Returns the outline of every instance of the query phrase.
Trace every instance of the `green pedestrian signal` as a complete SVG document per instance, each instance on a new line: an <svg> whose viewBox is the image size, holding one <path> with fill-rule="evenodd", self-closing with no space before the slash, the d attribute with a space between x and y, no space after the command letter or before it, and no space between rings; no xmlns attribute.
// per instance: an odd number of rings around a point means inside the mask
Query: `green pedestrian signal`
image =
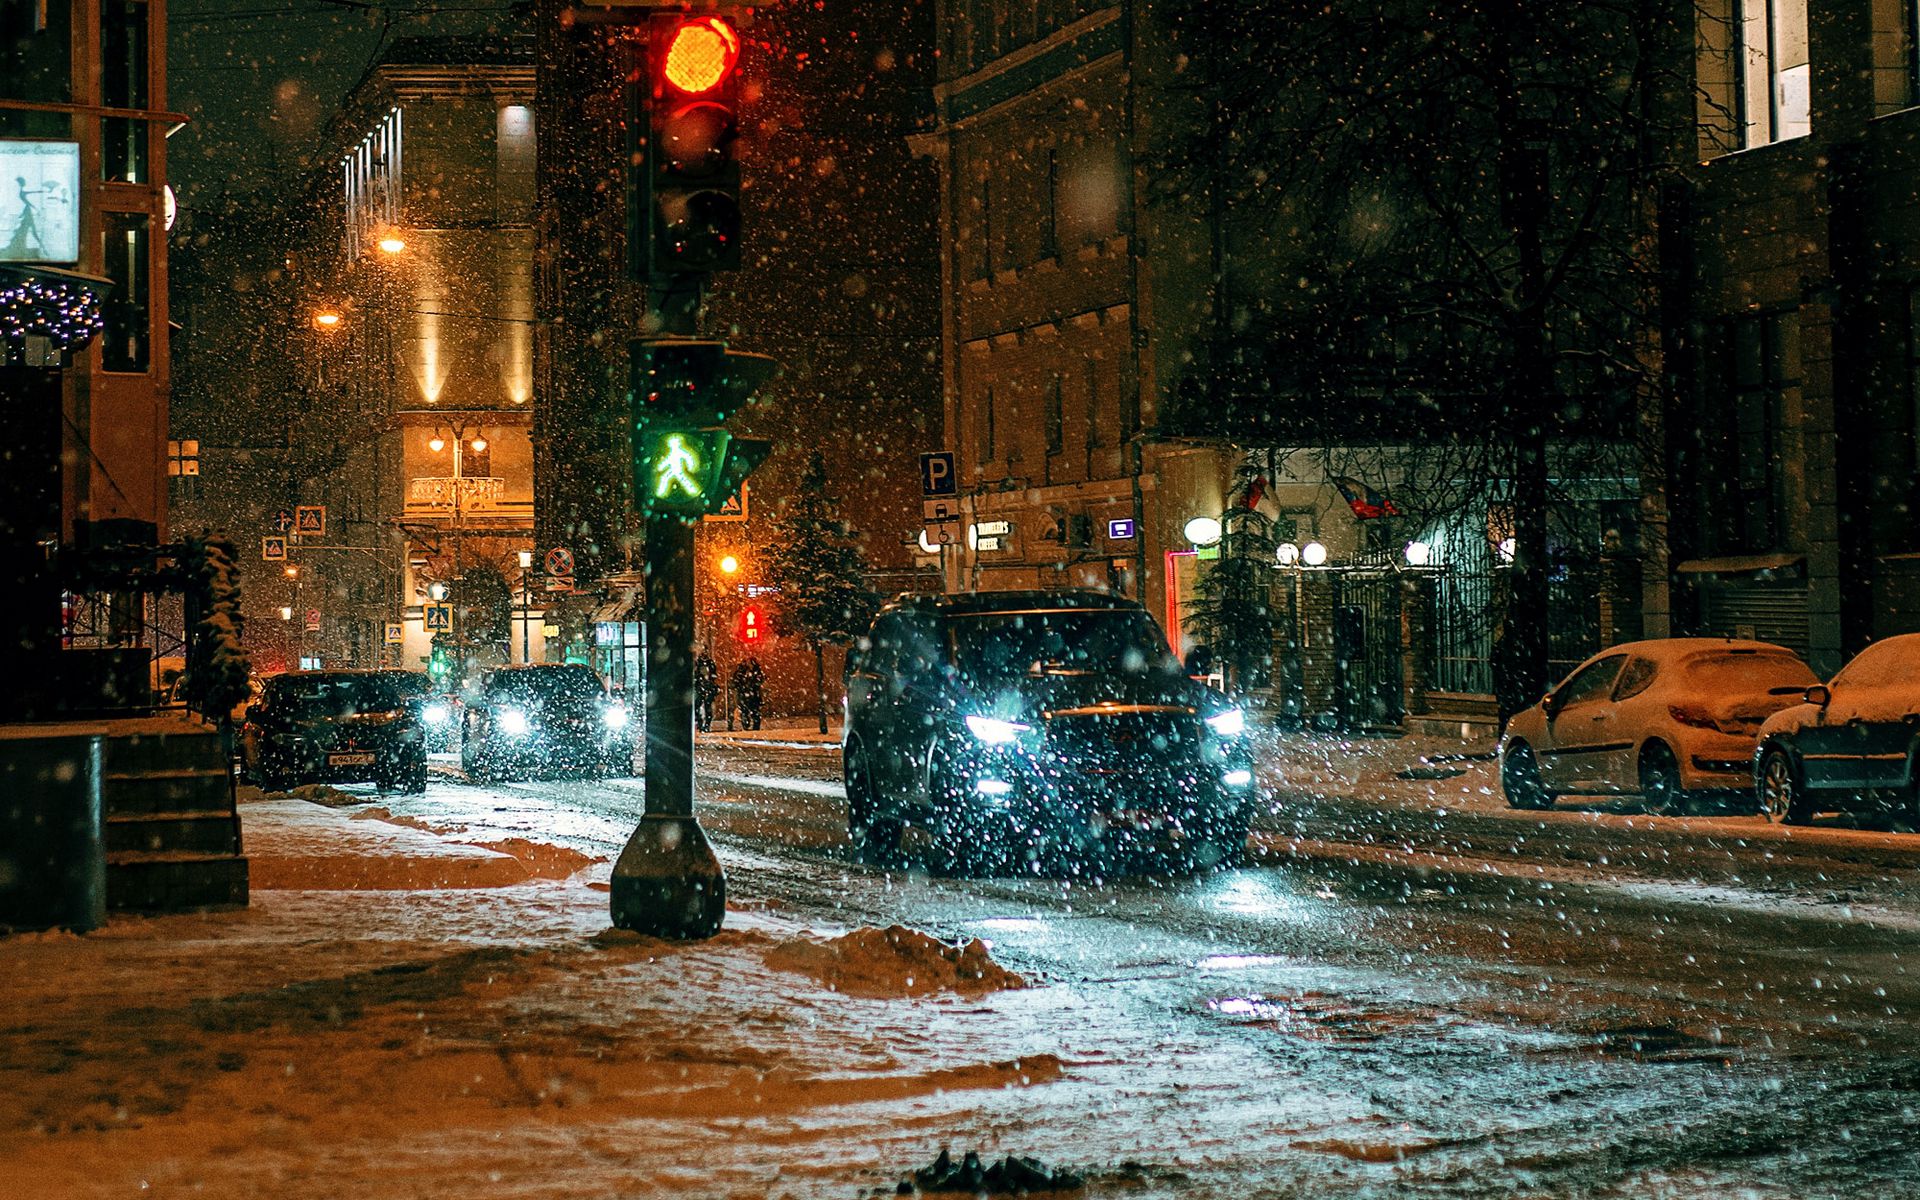
<svg viewBox="0 0 1920 1200"><path fill-rule="evenodd" d="M704 474L704 464L700 455L689 447L686 436L676 431L666 435L651 466L654 478L653 499L657 501L701 498L704 492L701 479L697 477Z"/></svg>
<svg viewBox="0 0 1920 1200"><path fill-rule="evenodd" d="M728 351L722 342L696 339L659 339L634 342L630 399L633 435L633 493L640 510L650 516L666 515L689 521L720 509L770 451L771 442L732 436L722 426L735 411L751 402L760 386L773 374L776 364L766 356Z"/></svg>

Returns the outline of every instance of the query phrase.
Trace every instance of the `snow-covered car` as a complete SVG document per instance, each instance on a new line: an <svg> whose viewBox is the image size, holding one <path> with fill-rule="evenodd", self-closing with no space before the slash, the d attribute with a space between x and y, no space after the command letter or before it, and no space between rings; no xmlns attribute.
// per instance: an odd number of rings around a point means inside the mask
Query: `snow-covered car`
<svg viewBox="0 0 1920 1200"><path fill-rule="evenodd" d="M1899 807L1920 820L1920 633L1885 638L1866 647L1828 683L1808 686L1800 702L1774 715L1763 725L1753 761L1753 782L1761 810L1770 820L1799 825L1821 811Z"/></svg>
<svg viewBox="0 0 1920 1200"><path fill-rule="evenodd" d="M503 667L488 672L463 705L461 741L462 767L475 781L521 775L633 773L634 730L625 704L590 667L577 664L541 664Z"/></svg>
<svg viewBox="0 0 1920 1200"><path fill-rule="evenodd" d="M1227 699L1188 678L1152 617L1137 603L1094 592L1007 592L903 597L884 609L848 664L844 756L850 835L867 855L884 858L897 851L909 823L927 831L955 862L1022 869L1146 857L1204 866L1236 863L1243 854L1251 816L1252 774L1243 713Z"/></svg>
<svg viewBox="0 0 1920 1200"><path fill-rule="evenodd" d="M1508 804L1519 809L1547 808L1561 795L1639 794L1651 812L1683 812L1691 793L1744 790L1751 785L1752 754L1764 722L1782 709L1797 702L1818 677L1792 650L1771 643L1709 638L1673 638L1623 644L1601 652L1580 665L1538 703L1513 717L1500 744L1501 781Z"/></svg>

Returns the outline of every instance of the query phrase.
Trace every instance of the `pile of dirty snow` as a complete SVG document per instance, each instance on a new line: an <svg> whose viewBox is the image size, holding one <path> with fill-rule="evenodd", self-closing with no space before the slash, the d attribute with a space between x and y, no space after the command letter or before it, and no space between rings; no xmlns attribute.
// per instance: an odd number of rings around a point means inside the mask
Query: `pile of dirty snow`
<svg viewBox="0 0 1920 1200"><path fill-rule="evenodd" d="M976 939L963 945L947 943L924 932L894 924L884 929L865 927L826 941L798 937L781 943L767 953L768 966L804 974L842 994L873 998L920 995L945 990L972 993L1024 988L1027 982L992 959L986 942Z"/></svg>

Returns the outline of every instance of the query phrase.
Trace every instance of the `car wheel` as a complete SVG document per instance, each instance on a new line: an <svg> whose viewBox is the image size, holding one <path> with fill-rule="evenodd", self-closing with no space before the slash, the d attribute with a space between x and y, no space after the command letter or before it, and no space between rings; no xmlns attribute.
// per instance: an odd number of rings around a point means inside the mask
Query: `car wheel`
<svg viewBox="0 0 1920 1200"><path fill-rule="evenodd" d="M850 838L858 854L867 861L882 864L890 862L898 855L905 826L899 820L881 816L866 753L863 747L854 742L847 750L844 766L845 787L848 800L848 823Z"/></svg>
<svg viewBox="0 0 1920 1200"><path fill-rule="evenodd" d="M1501 761L1501 781L1504 794L1510 807L1525 810L1543 810L1553 807L1554 797L1544 785L1534 753L1526 743L1518 743L1510 746Z"/></svg>
<svg viewBox="0 0 1920 1200"><path fill-rule="evenodd" d="M1762 759L1757 777L1757 791L1760 810L1769 822L1790 825L1802 825L1811 819L1813 808L1796 766L1785 749L1776 747L1768 750Z"/></svg>
<svg viewBox="0 0 1920 1200"><path fill-rule="evenodd" d="M1248 803L1232 816L1223 819L1195 855L1197 866L1201 869L1230 870L1243 866L1247 856L1247 845L1251 830L1252 806Z"/></svg>
<svg viewBox="0 0 1920 1200"><path fill-rule="evenodd" d="M423 759L412 771L407 774L402 786L402 791L408 794L423 794L427 786L428 772L427 765Z"/></svg>
<svg viewBox="0 0 1920 1200"><path fill-rule="evenodd" d="M1639 764L1639 786L1644 808L1654 815L1685 816L1690 800L1681 786L1678 764L1673 752L1661 742L1648 745L1642 752Z"/></svg>

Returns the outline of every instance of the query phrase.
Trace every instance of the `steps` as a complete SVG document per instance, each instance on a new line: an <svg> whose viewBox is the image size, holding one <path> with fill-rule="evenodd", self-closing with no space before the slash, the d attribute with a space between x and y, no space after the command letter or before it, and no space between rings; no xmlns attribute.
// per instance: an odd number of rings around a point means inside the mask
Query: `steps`
<svg viewBox="0 0 1920 1200"><path fill-rule="evenodd" d="M223 744L214 730L183 724L172 730L102 737L102 790L106 860L106 895L109 910L159 912L246 905L248 898L248 864L241 852L240 832Z"/></svg>

